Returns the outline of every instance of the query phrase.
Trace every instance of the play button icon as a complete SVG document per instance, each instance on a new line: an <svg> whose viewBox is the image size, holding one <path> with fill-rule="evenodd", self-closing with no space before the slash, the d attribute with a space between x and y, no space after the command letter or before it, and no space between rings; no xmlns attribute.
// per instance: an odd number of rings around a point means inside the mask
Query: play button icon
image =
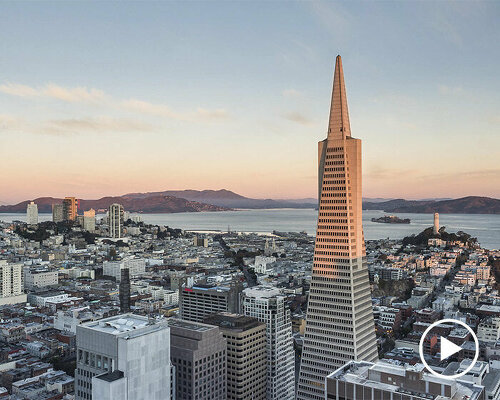
<svg viewBox="0 0 500 400"><path fill-rule="evenodd" d="M440 336L440 360L442 361L459 352L463 349L459 346L444 337Z"/></svg>
<svg viewBox="0 0 500 400"><path fill-rule="evenodd" d="M478 359L479 353L479 343L475 333L467 324L459 320L451 319L442 319L428 326L420 338L419 349L420 357L422 362L428 371L435 376L447 379L455 379L465 375L474 367ZM443 335L450 331L452 325L459 325L462 332L465 329L473 340L475 345L475 354L468 367L459 373L452 375L447 375L443 373L438 373L429 365L428 361L435 366L439 366L438 371L444 370L442 363L449 359L453 361L452 356L459 356L463 348L459 345ZM437 352L439 353L439 361L436 360ZM436 345L439 336L439 346Z"/></svg>

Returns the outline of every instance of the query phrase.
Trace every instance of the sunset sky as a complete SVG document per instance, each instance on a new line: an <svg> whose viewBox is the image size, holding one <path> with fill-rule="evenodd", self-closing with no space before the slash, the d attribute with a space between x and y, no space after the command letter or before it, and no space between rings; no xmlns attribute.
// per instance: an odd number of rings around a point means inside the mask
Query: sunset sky
<svg viewBox="0 0 500 400"><path fill-rule="evenodd" d="M255 198L300 198L317 196L317 142L326 137L335 55L342 54L353 137L363 139L363 196L418 198L480 195L500 198L500 6L499 2L178 2L0 2L0 205L43 196L71 196L91 198L135 192L174 189L227 189Z"/></svg>

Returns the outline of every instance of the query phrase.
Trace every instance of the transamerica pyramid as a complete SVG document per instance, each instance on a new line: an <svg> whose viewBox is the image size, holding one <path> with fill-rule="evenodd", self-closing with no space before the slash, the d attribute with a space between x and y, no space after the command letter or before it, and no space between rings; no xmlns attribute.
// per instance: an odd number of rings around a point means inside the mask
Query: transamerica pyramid
<svg viewBox="0 0 500 400"><path fill-rule="evenodd" d="M362 187L361 140L351 137L351 133L341 56L337 56L336 61L327 139L318 142L319 158L319 208L312 274L308 303L304 340L297 391L297 400L325 400L324 383L326 376L351 360L363 360L375 362L378 358L362 222Z"/></svg>

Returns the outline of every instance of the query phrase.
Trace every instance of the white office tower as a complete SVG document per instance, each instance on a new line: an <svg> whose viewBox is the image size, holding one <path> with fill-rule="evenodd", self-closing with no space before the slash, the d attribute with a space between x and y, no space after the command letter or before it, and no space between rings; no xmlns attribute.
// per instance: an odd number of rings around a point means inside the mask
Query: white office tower
<svg viewBox="0 0 500 400"><path fill-rule="evenodd" d="M267 400L293 400L295 393L295 376L294 353L290 312L285 302L286 297L282 295L279 289L273 287L258 286L243 290L242 309L244 315L253 317L266 324L267 356L268 373L267 374Z"/></svg>
<svg viewBox="0 0 500 400"><path fill-rule="evenodd" d="M95 230L96 221L95 214L95 210L91 208L90 210L86 211L84 211L83 220L83 229L89 232L94 232Z"/></svg>
<svg viewBox="0 0 500 400"><path fill-rule="evenodd" d="M318 149L319 159L319 207L312 273L307 309L306 322L297 393L297 400L324 400L324 378L350 360L375 362L378 358L370 288L362 222L362 191L361 140L352 138L351 134L341 57L337 56L327 138L319 143Z"/></svg>
<svg viewBox="0 0 500 400"><path fill-rule="evenodd" d="M24 292L24 283L23 264L10 264L5 260L0 260L0 305L21 303L27 301L27 296Z"/></svg>
<svg viewBox="0 0 500 400"><path fill-rule="evenodd" d="M28 225L34 225L38 224L38 209L37 204L35 204L32 200L27 206L27 214L26 221Z"/></svg>
<svg viewBox="0 0 500 400"><path fill-rule="evenodd" d="M166 322L150 323L147 317L130 314L124 314L77 326L77 359L75 375L75 400L170 400L171 389L170 385L171 375L170 350L170 329Z"/></svg>
<svg viewBox="0 0 500 400"><path fill-rule="evenodd" d="M112 238L121 238L123 232L124 214L124 210L122 205L114 203L109 206L108 214L109 236Z"/></svg>

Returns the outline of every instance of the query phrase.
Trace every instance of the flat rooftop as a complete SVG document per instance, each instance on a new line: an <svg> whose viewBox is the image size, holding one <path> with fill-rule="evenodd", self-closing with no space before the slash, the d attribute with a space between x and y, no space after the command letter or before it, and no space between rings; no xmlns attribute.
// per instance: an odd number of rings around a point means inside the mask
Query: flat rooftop
<svg viewBox="0 0 500 400"><path fill-rule="evenodd" d="M202 332L217 328L214 326L195 322L183 320L181 319L171 318L167 320L170 327L175 327L194 331L201 332Z"/></svg>
<svg viewBox="0 0 500 400"><path fill-rule="evenodd" d="M85 328L113 335L119 335L132 333L136 336L150 332L154 330L166 327L166 323L155 323L157 322L150 323L150 321L147 317L133 314L124 314L82 324L81 326Z"/></svg>
<svg viewBox="0 0 500 400"><path fill-rule="evenodd" d="M244 290L245 295L250 297L263 298L271 298L282 294L280 290L274 287L266 286L255 286L257 287L248 288Z"/></svg>

